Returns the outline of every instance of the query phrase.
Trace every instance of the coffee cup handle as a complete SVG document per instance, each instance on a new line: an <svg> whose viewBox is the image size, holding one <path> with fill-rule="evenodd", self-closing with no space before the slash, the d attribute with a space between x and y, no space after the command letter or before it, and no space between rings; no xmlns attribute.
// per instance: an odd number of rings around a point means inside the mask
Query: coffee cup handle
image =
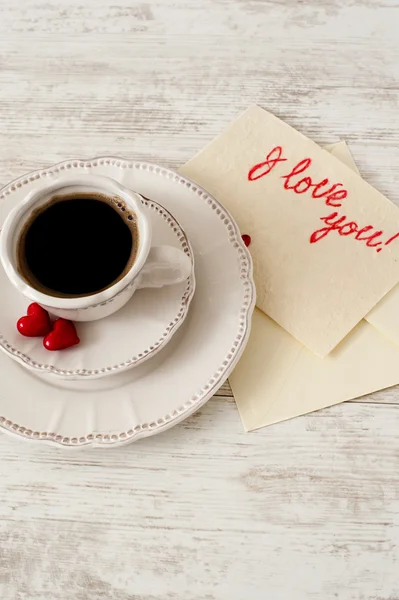
<svg viewBox="0 0 399 600"><path fill-rule="evenodd" d="M150 249L148 257L145 264L138 277L139 279L137 289L144 288L156 288L183 282L190 276L192 269L192 263L189 257L183 251L171 246L155 246Z"/></svg>

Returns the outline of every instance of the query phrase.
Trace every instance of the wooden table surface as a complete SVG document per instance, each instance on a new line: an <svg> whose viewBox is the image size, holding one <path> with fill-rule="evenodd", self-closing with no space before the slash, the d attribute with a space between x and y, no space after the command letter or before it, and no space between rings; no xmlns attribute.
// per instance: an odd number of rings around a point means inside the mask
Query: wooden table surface
<svg viewBox="0 0 399 600"><path fill-rule="evenodd" d="M21 443L0 435L0 598L4 600L265 600L397 600L399 596L399 389L394 389L245 435L227 384L215 398L183 424L159 436L113 451L68 452ZM258 102L322 145L346 139L365 179L399 204L399 5L397 0L136 0L0 0L0 183L65 158L108 154L153 161L176 169L251 103Z"/></svg>

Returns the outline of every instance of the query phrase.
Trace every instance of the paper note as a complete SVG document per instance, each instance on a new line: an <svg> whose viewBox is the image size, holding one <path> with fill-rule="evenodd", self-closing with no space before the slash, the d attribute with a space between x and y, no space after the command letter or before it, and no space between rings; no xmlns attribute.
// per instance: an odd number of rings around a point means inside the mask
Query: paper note
<svg viewBox="0 0 399 600"><path fill-rule="evenodd" d="M258 307L314 353L324 357L334 348L399 280L399 209L364 181L347 166L285 123L258 107L253 105L223 133L182 168L181 172L203 186L231 211L242 232L252 236L250 250L253 258Z"/></svg>
<svg viewBox="0 0 399 600"><path fill-rule="evenodd" d="M345 141L341 141L336 143L328 145L323 147L323 149L340 160L344 164L353 171L359 175L360 173L356 164L349 150Z"/></svg>
<svg viewBox="0 0 399 600"><path fill-rule="evenodd" d="M340 345L323 359L316 356L258 309L255 309L250 339L242 358L229 379L244 427L248 431L305 414L355 398L399 383L399 348L366 322L362 320Z"/></svg>
<svg viewBox="0 0 399 600"><path fill-rule="evenodd" d="M399 346L399 285L396 285L391 291L387 293L373 309L365 316L365 320L369 323L376 329L390 340ZM341 160L345 164L350 168L359 174L359 171L353 158L347 147L345 141L323 147L323 148Z"/></svg>
<svg viewBox="0 0 399 600"><path fill-rule="evenodd" d="M399 346L399 286L395 286L395 288L388 293L365 318L377 330Z"/></svg>
<svg viewBox="0 0 399 600"><path fill-rule="evenodd" d="M399 383L399 347L390 341L375 328L363 320L325 359L317 357L258 309L255 309L250 339L242 358L229 379L245 429L249 431L352 399ZM327 147L349 166L353 160L345 144L341 143Z"/></svg>

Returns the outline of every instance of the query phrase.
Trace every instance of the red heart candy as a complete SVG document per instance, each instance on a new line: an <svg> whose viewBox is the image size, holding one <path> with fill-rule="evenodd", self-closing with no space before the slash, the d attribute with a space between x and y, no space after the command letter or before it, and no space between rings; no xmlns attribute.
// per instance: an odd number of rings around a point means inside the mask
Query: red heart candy
<svg viewBox="0 0 399 600"><path fill-rule="evenodd" d="M46 349L50 351L62 350L70 347L79 344L80 340L78 336L74 325L71 321L61 318L59 318L54 322L53 329L43 340L43 344Z"/></svg>
<svg viewBox="0 0 399 600"><path fill-rule="evenodd" d="M243 241L247 248L250 245L251 241L251 237L247 234L244 234L241 236Z"/></svg>
<svg viewBox="0 0 399 600"><path fill-rule="evenodd" d="M27 312L27 316L20 318L17 322L17 330L23 335L27 337L32 337L43 336L50 332L52 328L50 318L48 312L35 302L29 305Z"/></svg>

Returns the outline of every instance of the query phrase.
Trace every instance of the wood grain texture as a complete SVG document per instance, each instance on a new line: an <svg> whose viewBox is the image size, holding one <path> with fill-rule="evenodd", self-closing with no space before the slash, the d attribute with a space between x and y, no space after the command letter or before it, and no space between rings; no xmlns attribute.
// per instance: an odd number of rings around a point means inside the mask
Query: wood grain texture
<svg viewBox="0 0 399 600"><path fill-rule="evenodd" d="M267 428L250 435L244 434L233 402L215 399L184 424L157 437L115 451L59 452L10 442L0 437L1 465L2 598L39 598L93 600L100 598L137 599L259 598L398 598L397 560L399 483L398 405L343 405Z"/></svg>
<svg viewBox="0 0 399 600"><path fill-rule="evenodd" d="M2 600L99 600L264 600L397 600L399 596L399 394L396 388L245 435L227 383L213 400L189 420L164 434L115 451L64 452L0 437L0 596ZM66 158L111 154L157 162L176 169L251 103L258 102L322 145L346 138L365 179L399 204L399 40L399 4L396 0L188 0L137 1L26 0L20 2L0 1L0 182Z"/></svg>

